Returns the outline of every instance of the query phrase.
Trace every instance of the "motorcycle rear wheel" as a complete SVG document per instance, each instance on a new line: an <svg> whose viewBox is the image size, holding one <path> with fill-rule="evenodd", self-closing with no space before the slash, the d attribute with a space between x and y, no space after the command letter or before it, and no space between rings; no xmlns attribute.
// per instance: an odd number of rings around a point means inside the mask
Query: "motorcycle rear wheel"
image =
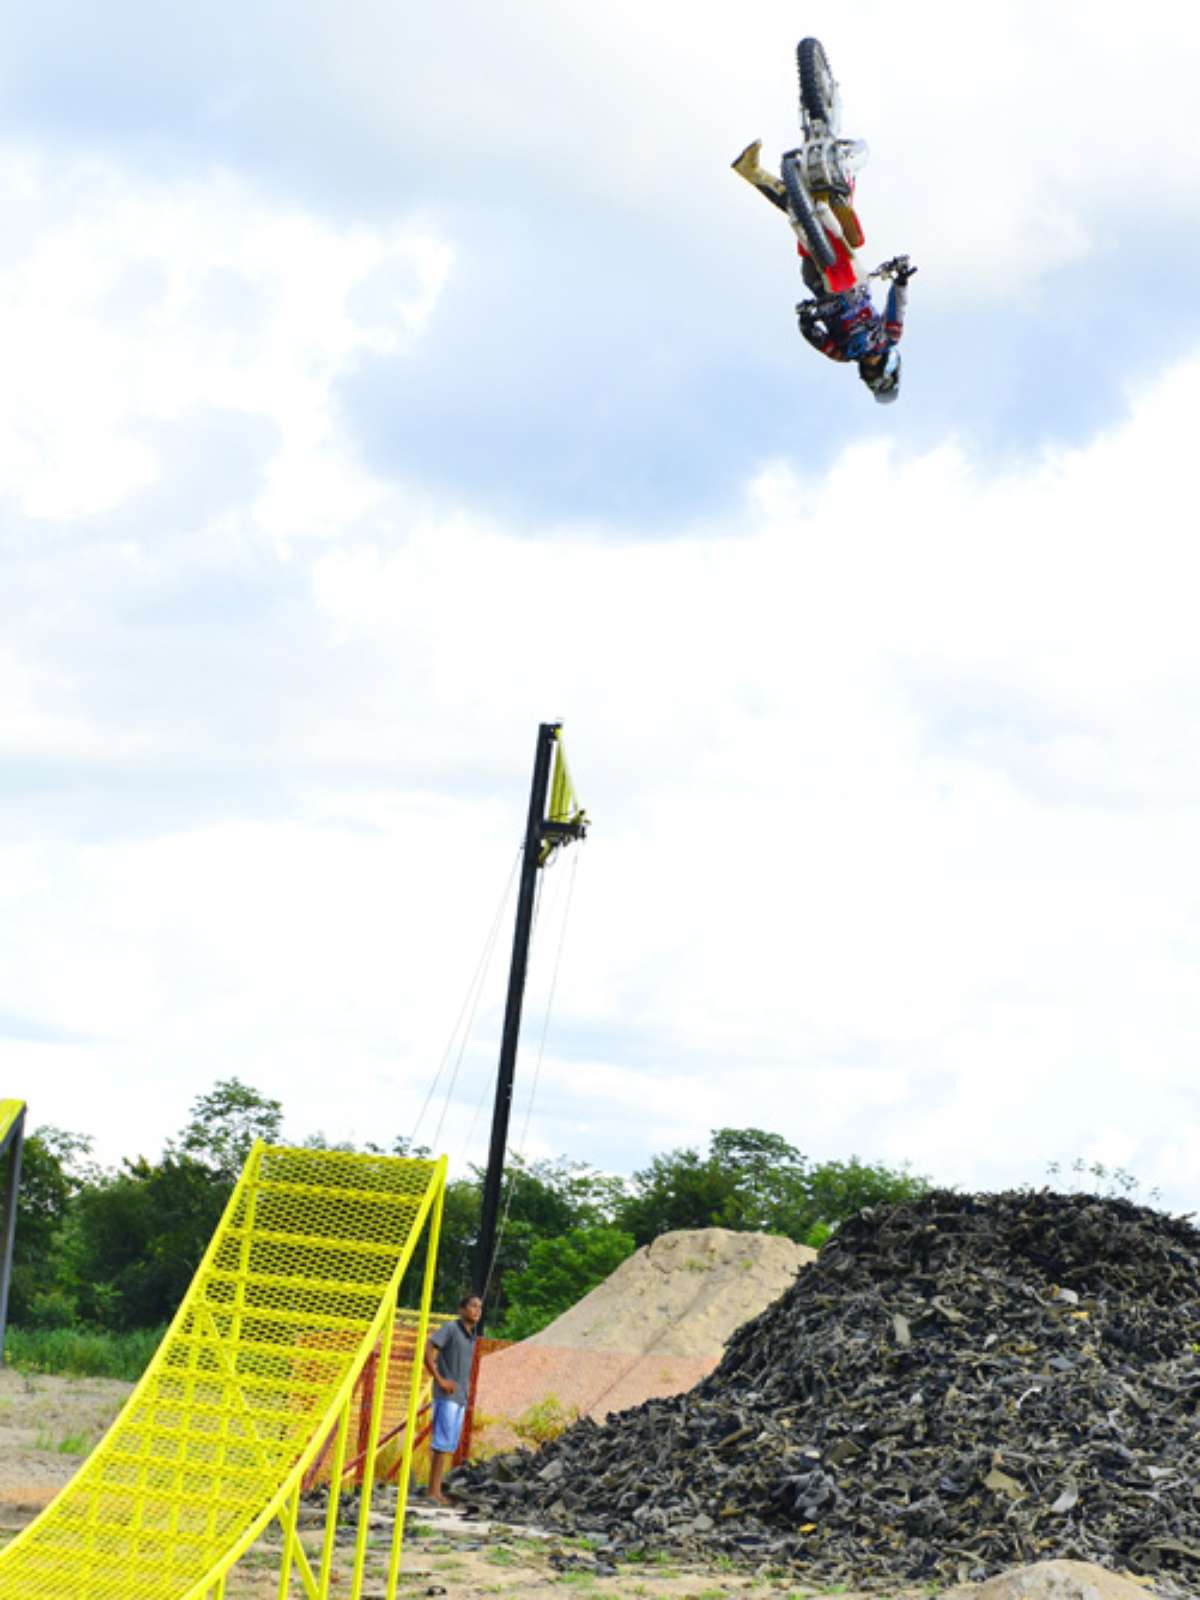
<svg viewBox="0 0 1200 1600"><path fill-rule="evenodd" d="M797 45L797 57L801 103L805 116L828 125L833 121L836 100L836 85L826 53L820 41L814 37L805 37Z"/></svg>
<svg viewBox="0 0 1200 1600"><path fill-rule="evenodd" d="M824 271L836 265L837 254L822 225L813 203L802 181L797 156L788 154L782 160L781 174L787 195L791 214L799 226L809 253L818 267Z"/></svg>

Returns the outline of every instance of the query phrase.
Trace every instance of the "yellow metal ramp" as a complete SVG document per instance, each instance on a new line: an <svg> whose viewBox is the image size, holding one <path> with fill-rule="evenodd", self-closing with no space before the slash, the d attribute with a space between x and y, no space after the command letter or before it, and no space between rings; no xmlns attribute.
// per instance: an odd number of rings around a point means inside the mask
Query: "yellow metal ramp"
<svg viewBox="0 0 1200 1600"><path fill-rule="evenodd" d="M6 1099L0 1098L0 1150L4 1147L10 1132L19 1117L25 1111L25 1102L17 1099Z"/></svg>
<svg viewBox="0 0 1200 1600"><path fill-rule="evenodd" d="M333 1477L341 1480L355 1382L373 1352L387 1369L396 1324L398 1287L423 1233L428 1233L421 1311L412 1315L408 1335L424 1348L445 1180L445 1163L257 1145L195 1278L155 1357L106 1437L64 1491L0 1556L0 1600L222 1600L231 1568L275 1518L284 1532L278 1593L324 1600L333 1585L338 1497L332 1495L320 1549L305 1552L296 1528L301 1481L332 1430L335 1434ZM362 1592L367 1541L367 1518L379 1407L370 1419L370 1454L353 1554L340 1553L337 1595L355 1600ZM400 1475L398 1514L388 1561L386 1593L396 1593L408 1470ZM420 1362L413 1362L406 1453L411 1450Z"/></svg>

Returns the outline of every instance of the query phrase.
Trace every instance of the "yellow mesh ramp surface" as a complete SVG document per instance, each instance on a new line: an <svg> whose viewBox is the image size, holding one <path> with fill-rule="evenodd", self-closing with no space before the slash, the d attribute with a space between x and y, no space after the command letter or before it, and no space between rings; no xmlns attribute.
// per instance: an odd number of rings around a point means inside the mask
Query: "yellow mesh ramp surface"
<svg viewBox="0 0 1200 1600"><path fill-rule="evenodd" d="M417 1421L412 1453L413 1481L424 1482L428 1474L429 1455L427 1434L431 1426L432 1381L423 1366L423 1344L418 1349L419 1313L403 1308L397 1308L390 1363L385 1376L381 1372L377 1351L372 1353L356 1386L349 1407L348 1451L341 1481L346 1488L362 1481L370 1423L380 1382L385 1386L380 1405L380 1428L375 1466L377 1482L395 1478L401 1458L412 1384L417 1383ZM330 1481L335 1437L331 1432L305 1476L303 1486L305 1492ZM454 1314L429 1313L426 1337L440 1326L456 1320Z"/></svg>
<svg viewBox="0 0 1200 1600"><path fill-rule="evenodd" d="M302 1595L329 1594L337 1505L334 1497L320 1572L313 1572L296 1531L300 1482L332 1429L337 1431L337 1457L345 1458L352 1391L367 1358L378 1349L386 1371L400 1280L429 1222L424 1298L413 1336L424 1345L446 1163L260 1146L255 1148L190 1289L153 1360L103 1442L53 1503L0 1556L1 1600L220 1600L228 1571L273 1519L280 1518L285 1540L279 1595L287 1596L294 1564ZM362 1516L353 1581L337 1585L340 1595L361 1592L367 1523ZM403 1482L387 1592L394 1594L407 1478Z"/></svg>

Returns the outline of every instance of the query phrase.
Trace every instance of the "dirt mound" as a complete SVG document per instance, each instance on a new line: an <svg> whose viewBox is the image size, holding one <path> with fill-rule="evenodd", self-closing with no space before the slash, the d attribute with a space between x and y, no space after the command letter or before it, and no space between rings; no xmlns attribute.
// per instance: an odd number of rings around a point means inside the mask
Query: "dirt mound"
<svg viewBox="0 0 1200 1600"><path fill-rule="evenodd" d="M719 1229L672 1231L639 1250L577 1305L532 1339L484 1357L480 1372L476 1411L489 1422L486 1438L491 1448L516 1441L502 1424L551 1397L568 1411L598 1420L651 1399L685 1393L716 1367L727 1339L742 1322L760 1312L791 1286L800 1268L815 1258L815 1252L784 1238Z"/></svg>
<svg viewBox="0 0 1200 1600"><path fill-rule="evenodd" d="M600 1286L524 1345L718 1360L728 1339L735 1329L790 1289L800 1268L815 1259L816 1252L782 1237L714 1228L668 1232L628 1257Z"/></svg>

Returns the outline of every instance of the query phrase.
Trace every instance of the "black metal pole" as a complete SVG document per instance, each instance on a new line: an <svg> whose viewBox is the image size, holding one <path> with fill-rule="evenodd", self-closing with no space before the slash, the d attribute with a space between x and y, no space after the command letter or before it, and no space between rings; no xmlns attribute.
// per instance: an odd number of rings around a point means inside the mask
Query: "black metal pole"
<svg viewBox="0 0 1200 1600"><path fill-rule="evenodd" d="M518 897L512 956L502 1037L487 1170L485 1178L480 1229L475 1262L475 1290L482 1297L487 1289L493 1264L519 1036L538 868L545 823L545 811L554 743L561 724L544 723L539 726Z"/></svg>
<svg viewBox="0 0 1200 1600"><path fill-rule="evenodd" d="M0 1362L3 1361L11 1271L15 1239L17 1201L19 1189L25 1113L23 1108L18 1114L7 1142L7 1179L4 1194L3 1212L0 1216Z"/></svg>

